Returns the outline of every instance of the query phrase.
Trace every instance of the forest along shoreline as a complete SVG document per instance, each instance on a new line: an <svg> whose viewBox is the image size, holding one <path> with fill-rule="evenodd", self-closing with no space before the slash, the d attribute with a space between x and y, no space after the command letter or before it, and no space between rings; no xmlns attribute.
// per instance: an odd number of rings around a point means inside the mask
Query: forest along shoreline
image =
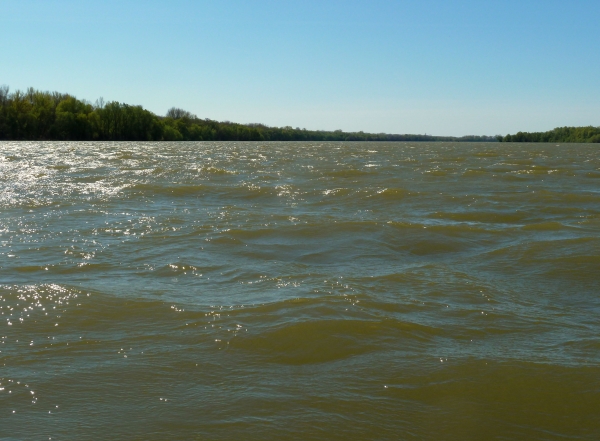
<svg viewBox="0 0 600 441"><path fill-rule="evenodd" d="M159 116L138 105L131 105L114 101L106 102L101 97L93 104L86 100L81 100L70 94L44 91L29 88L24 92L18 90L11 93L9 86L0 86L0 140L142 141L422 141L439 142L600 142L600 127L564 127L545 132L528 133L520 132L514 135L478 136L472 135L459 137L412 134L397 134L311 130L290 127L272 127L259 123L241 124L228 121L222 122L199 118L192 113L176 107L170 108L165 116Z"/></svg>

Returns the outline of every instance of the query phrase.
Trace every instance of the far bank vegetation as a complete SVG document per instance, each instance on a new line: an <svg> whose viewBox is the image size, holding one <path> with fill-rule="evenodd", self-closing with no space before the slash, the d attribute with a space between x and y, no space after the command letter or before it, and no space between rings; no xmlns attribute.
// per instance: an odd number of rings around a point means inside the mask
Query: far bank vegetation
<svg viewBox="0 0 600 441"><path fill-rule="evenodd" d="M498 136L498 141L503 142L543 142L554 143L558 142L565 143L600 143L600 127L586 126L588 127L561 127L545 132L519 132L513 135Z"/></svg>
<svg viewBox="0 0 600 441"><path fill-rule="evenodd" d="M496 142L496 137L484 136L447 137L424 135L396 134L332 131L319 131L288 127L270 127L263 124L240 124L227 121L223 122L199 118L190 112L174 107L168 110L165 116L158 116L138 105L131 105L114 101L106 102L101 98L94 103L79 99L69 94L41 91L30 88L24 92L20 91L11 92L7 86L0 86L0 140L80 140L149 141L371 141L463 141Z"/></svg>

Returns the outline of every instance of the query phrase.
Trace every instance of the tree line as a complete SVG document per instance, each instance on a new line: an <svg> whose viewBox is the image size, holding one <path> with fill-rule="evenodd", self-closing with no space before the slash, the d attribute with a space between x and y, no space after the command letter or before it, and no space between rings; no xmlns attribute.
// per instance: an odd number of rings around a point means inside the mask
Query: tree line
<svg viewBox="0 0 600 441"><path fill-rule="evenodd" d="M80 100L69 94L36 90L32 88L22 91L10 92L9 86L0 86L0 140L81 140L142 141L346 141L437 141L470 142L497 142L496 136L475 136L453 137L410 134L396 134L332 131L318 131L289 127L272 127L262 124L240 124L227 121L221 122L200 118L189 112L173 106L165 116L158 116L138 105L131 105L115 101L105 102L101 97L93 104L85 100Z"/></svg>
<svg viewBox="0 0 600 441"><path fill-rule="evenodd" d="M600 143L600 127L586 126L588 127L561 127L545 132L519 132L513 135L497 136L499 142L551 142L574 143Z"/></svg>

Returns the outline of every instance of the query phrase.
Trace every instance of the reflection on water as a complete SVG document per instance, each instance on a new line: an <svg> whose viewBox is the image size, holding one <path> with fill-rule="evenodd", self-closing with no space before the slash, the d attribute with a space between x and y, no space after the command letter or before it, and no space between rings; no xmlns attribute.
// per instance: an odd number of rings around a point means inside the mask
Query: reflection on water
<svg viewBox="0 0 600 441"><path fill-rule="evenodd" d="M100 439L565 439L600 439L600 296L600 156L595 145L397 143L117 143L0 142L0 438L5 439Z"/></svg>

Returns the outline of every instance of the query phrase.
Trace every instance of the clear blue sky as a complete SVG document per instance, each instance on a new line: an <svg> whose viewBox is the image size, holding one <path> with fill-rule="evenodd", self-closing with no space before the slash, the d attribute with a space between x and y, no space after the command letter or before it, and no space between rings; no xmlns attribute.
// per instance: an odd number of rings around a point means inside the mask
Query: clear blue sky
<svg viewBox="0 0 600 441"><path fill-rule="evenodd" d="M35 88L70 93L93 102L98 97L142 106L162 116L170 106L182 107L204 118L334 130L451 135L513 133L517 131L542 131L565 125L600 125L600 0L468 0L362 1L344 0L214 1L92 0L3 0L0 4L0 83L15 89Z"/></svg>

